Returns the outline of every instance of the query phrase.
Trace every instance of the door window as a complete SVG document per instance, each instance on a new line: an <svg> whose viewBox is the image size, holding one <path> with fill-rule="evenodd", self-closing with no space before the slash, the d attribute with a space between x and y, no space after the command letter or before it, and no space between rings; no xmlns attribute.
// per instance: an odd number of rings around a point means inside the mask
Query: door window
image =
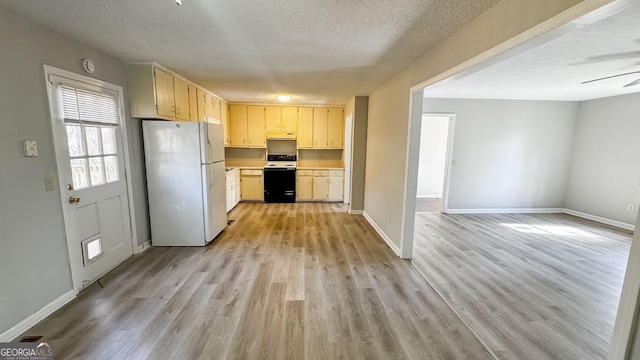
<svg viewBox="0 0 640 360"><path fill-rule="evenodd" d="M119 171L116 132L119 126L118 106L116 96L106 93L100 93L72 87L65 85L60 85L63 112L66 131L73 185L76 190L98 186L118 181L120 177Z"/></svg>

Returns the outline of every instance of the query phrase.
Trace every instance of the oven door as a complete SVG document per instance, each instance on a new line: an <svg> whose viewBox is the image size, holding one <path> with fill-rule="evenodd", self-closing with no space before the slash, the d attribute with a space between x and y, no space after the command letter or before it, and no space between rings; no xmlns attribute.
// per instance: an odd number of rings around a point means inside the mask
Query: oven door
<svg viewBox="0 0 640 360"><path fill-rule="evenodd" d="M268 203L293 203L296 199L296 168L264 168L264 200Z"/></svg>

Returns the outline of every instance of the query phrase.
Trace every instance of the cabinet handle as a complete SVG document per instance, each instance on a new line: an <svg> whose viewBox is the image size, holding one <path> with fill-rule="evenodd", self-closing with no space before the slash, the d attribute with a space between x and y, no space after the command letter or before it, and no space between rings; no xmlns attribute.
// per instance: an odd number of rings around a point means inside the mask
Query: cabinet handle
<svg viewBox="0 0 640 360"><path fill-rule="evenodd" d="M175 112L176 111L176 107L175 106L171 106L171 112Z"/></svg>
<svg viewBox="0 0 640 360"><path fill-rule="evenodd" d="M176 108L176 113L179 114L180 114L180 108Z"/></svg>

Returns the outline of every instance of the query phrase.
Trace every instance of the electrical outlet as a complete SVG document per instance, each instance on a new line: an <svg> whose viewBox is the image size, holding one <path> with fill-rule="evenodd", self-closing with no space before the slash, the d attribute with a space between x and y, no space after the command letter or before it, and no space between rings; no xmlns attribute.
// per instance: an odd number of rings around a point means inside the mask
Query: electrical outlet
<svg viewBox="0 0 640 360"><path fill-rule="evenodd" d="M510 197L511 199L515 199L516 195L516 193L515 192L511 192Z"/></svg>
<svg viewBox="0 0 640 360"><path fill-rule="evenodd" d="M627 208L627 211L631 211L630 212L634 211L634 206L633 204L629 204Z"/></svg>
<svg viewBox="0 0 640 360"><path fill-rule="evenodd" d="M45 190L48 191L54 191L55 189L55 179L52 177L46 177L45 180Z"/></svg>

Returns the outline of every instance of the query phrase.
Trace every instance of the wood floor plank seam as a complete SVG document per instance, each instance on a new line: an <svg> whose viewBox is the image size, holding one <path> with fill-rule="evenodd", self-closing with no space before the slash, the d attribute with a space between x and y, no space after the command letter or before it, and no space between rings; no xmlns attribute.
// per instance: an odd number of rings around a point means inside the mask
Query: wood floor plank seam
<svg viewBox="0 0 640 360"><path fill-rule="evenodd" d="M412 260L411 262L412 266L417 270L433 290L439 297L451 310L461 322L474 336L491 356L495 360L501 360L477 333L473 329L473 327L469 326L465 319L459 314L455 307L451 305L447 299L441 293L438 289L434 287L430 281L415 264Z"/></svg>

